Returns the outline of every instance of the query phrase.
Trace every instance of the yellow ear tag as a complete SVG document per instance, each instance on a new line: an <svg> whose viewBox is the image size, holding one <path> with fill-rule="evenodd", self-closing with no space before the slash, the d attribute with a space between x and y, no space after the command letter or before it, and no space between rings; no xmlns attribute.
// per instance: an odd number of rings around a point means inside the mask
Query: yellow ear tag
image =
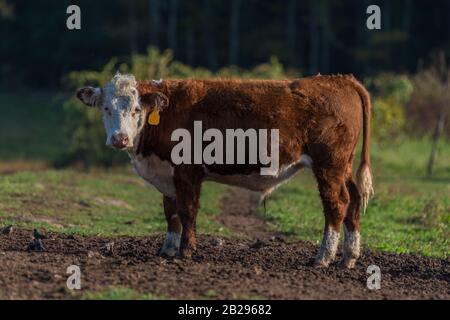
<svg viewBox="0 0 450 320"><path fill-rule="evenodd" d="M159 124L160 120L159 110L156 107L150 114L148 118L148 123L151 125L155 125L155 126Z"/></svg>

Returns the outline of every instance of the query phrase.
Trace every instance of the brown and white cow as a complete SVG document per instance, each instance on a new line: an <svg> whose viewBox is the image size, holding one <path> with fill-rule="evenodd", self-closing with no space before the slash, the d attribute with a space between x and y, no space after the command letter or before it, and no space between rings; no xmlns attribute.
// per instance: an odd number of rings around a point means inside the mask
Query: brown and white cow
<svg viewBox="0 0 450 320"><path fill-rule="evenodd" d="M327 266L334 260L342 224L345 232L344 250L341 266L352 268L360 254L360 206L365 210L369 199L373 194L369 150L371 107L368 91L351 75L317 76L295 80L272 81L254 80L170 80L135 81L134 76L117 74L104 88L85 87L78 90L77 97L87 105L98 108L103 114L108 146L127 151L138 174L162 193L168 231L160 255L189 257L196 248L196 219L202 182L209 180L244 187L264 194L290 178L303 167L310 167L317 180L325 216L325 223L323 240L315 261L316 266ZM261 164L174 164L171 158L171 150L177 143L171 139L171 135L178 127L193 131L194 121L202 121L204 129L215 128L223 132L227 129L279 129L279 169L269 176L260 174ZM353 178L352 167L356 146L362 128L363 134L361 162L356 175L356 183ZM152 125L148 120L149 114L160 113L160 120Z"/></svg>

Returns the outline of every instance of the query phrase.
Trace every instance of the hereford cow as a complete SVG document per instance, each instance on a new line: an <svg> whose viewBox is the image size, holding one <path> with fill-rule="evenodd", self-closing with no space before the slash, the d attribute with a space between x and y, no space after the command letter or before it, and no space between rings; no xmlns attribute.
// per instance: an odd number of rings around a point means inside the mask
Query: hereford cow
<svg viewBox="0 0 450 320"><path fill-rule="evenodd" d="M315 261L315 266L327 266L334 260L338 244L341 224L344 228L345 238L341 266L352 268L360 254L360 206L365 211L369 198L373 195L369 150L371 107L368 91L351 75L319 76L295 80L272 81L254 80L180 80L136 81L134 76L117 74L104 88L85 87L78 90L77 97L85 104L102 112L107 135L106 145L128 152L137 173L144 179L155 186L163 195L164 211L168 226L168 232L159 254L167 256L189 257L196 248L196 219L202 182L209 180L239 186L265 194L294 175L303 167L311 168L317 180L325 216L325 223L323 239ZM181 127L193 133L194 121L201 121L204 129L215 128L223 132L227 129L279 129L279 169L269 175L260 175L262 164L175 164L171 156L172 149L177 143L170 138L173 132ZM361 162L354 180L351 172L356 146L362 128L363 134Z"/></svg>

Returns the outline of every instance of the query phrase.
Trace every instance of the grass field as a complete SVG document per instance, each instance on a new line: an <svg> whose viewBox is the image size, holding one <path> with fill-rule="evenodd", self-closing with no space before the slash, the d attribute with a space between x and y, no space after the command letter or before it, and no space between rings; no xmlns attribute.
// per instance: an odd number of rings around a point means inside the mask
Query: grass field
<svg viewBox="0 0 450 320"><path fill-rule="evenodd" d="M62 95L44 94L27 96L2 94L0 98L0 105L2 134L0 138L0 172L6 173L0 176L0 225L11 224L29 227L38 227L54 231L96 235L144 235L165 230L161 195L152 187L148 187L132 172L131 168L97 169L82 171L70 168L56 170L50 166L65 147L62 137ZM450 240L450 142L441 141L434 177L427 179L424 174L430 146L428 139L416 140L405 140L398 143L372 143L372 156L376 195L362 219L363 245L375 249L399 253L407 252L439 257L448 257ZM267 211L260 210L259 214L270 222L270 226L302 239L319 242L324 221L314 180L310 172L305 171L273 194L267 202ZM215 222L214 216L220 214L220 199L227 191L227 187L207 182L202 189L202 207L199 216L199 232L229 235L233 233Z"/></svg>
<svg viewBox="0 0 450 320"><path fill-rule="evenodd" d="M62 103L65 96L60 94L42 93L30 93L22 94L0 94L0 110L1 112L0 123L2 130L0 137L0 158L2 162L50 162L56 160L63 149L64 145L62 133L63 116Z"/></svg>
<svg viewBox="0 0 450 320"><path fill-rule="evenodd" d="M107 171L101 170L82 172L71 169L63 170L44 170L33 172L20 172L2 177L0 184L0 220L2 224L12 224L25 227L38 227L53 231L73 233L83 235L100 235L104 236L119 235L145 235L155 232L162 232L166 228L162 205L162 196L152 187L148 186L130 170L124 169ZM205 184L201 201L202 208L199 217L199 228L210 233L219 233L226 234L226 230L210 217L220 212L220 198L226 188L222 186Z"/></svg>
<svg viewBox="0 0 450 320"><path fill-rule="evenodd" d="M376 195L370 203L366 214L361 217L363 245L375 249L398 253L418 253L429 256L448 257L450 245L450 174L449 170L450 148L448 143L441 145L440 158L434 178L426 179L424 174L428 153L429 143L426 139L419 141L405 141L399 146L387 146L381 147L375 144L373 148L373 166ZM279 189L267 203L267 212L266 217L272 222L273 227L294 235L299 238L319 242L323 225L323 217L319 214L321 207L314 179L311 172L305 172ZM265 215L261 210L260 214Z"/></svg>

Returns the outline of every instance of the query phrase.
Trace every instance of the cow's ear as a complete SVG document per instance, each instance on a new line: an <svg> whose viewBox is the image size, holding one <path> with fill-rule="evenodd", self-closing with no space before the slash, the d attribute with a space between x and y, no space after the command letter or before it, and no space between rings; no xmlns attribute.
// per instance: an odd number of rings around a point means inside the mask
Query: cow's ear
<svg viewBox="0 0 450 320"><path fill-rule="evenodd" d="M141 103L152 112L155 107L160 111L164 111L167 108L169 104L169 100L167 96L160 92L152 92L154 93L149 93L142 96L141 97Z"/></svg>
<svg viewBox="0 0 450 320"><path fill-rule="evenodd" d="M101 102L102 91L101 88L88 87L84 87L79 89L78 88L76 95L78 99L88 106L95 107L99 106Z"/></svg>

